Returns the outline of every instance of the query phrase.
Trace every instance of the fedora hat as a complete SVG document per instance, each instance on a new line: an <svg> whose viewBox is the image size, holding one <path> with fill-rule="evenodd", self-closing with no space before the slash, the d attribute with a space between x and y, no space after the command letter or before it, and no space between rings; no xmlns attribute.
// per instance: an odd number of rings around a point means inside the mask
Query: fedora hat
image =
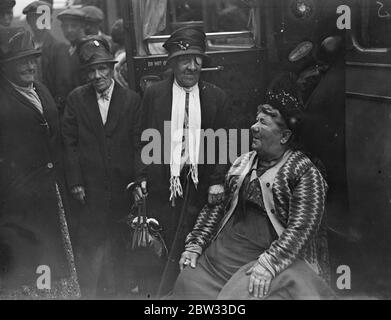
<svg viewBox="0 0 391 320"><path fill-rule="evenodd" d="M8 39L1 45L0 50L0 63L10 62L16 60L30 56L35 56L37 57L41 55L41 51L35 49L33 39L32 41L32 36L30 32L25 30L21 30L15 33L9 32L8 35Z"/></svg>
<svg viewBox="0 0 391 320"><path fill-rule="evenodd" d="M81 41L78 45L78 53L80 61L81 66L83 69L88 67L92 65L104 63L112 63L114 64L118 62L113 56L110 52L110 48L108 42L103 38L99 36L94 35L92 36L88 36L81 40Z"/></svg>

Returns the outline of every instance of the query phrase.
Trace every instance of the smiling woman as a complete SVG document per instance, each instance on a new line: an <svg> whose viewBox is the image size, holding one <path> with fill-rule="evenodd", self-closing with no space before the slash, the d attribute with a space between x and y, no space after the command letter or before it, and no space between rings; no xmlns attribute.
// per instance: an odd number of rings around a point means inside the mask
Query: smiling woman
<svg viewBox="0 0 391 320"><path fill-rule="evenodd" d="M327 278L328 271L327 242L324 237L324 225L323 218L327 184L319 171L304 153L294 149L291 143L299 130L301 122L302 106L292 94L280 89L267 94L266 103L260 107L256 123L252 126L254 151L243 155L234 163L226 177L226 202L213 206L208 205L203 208L192 231L186 239L185 249L179 262L182 271L176 282L172 299L251 299L327 299L333 297L333 293L322 277Z"/></svg>

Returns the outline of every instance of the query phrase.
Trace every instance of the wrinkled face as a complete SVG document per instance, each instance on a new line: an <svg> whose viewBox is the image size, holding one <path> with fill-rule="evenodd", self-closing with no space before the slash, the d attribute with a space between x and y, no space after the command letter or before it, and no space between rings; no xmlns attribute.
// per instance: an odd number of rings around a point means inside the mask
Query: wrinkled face
<svg viewBox="0 0 391 320"><path fill-rule="evenodd" d="M112 83L113 75L113 66L112 64L108 64L102 63L103 64L98 64L88 67L87 72L88 81L92 84L97 92L102 93L109 88Z"/></svg>
<svg viewBox="0 0 391 320"><path fill-rule="evenodd" d="M11 25L13 18L13 9L9 9L2 12L0 12L0 25L7 27L9 27Z"/></svg>
<svg viewBox="0 0 391 320"><path fill-rule="evenodd" d="M6 76L9 80L18 85L23 87L27 87L33 83L36 71L37 66L36 57L31 56L12 61L7 63L3 68Z"/></svg>
<svg viewBox="0 0 391 320"><path fill-rule="evenodd" d="M72 44L73 44L78 40L84 37L85 36L84 23L81 21L74 19L63 19L61 26L63 33L66 39Z"/></svg>
<svg viewBox="0 0 391 320"><path fill-rule="evenodd" d="M175 77L177 81L180 86L188 88L194 86L199 81L202 65L202 57L198 55L185 55L179 56L174 58L172 65Z"/></svg>
<svg viewBox="0 0 391 320"><path fill-rule="evenodd" d="M257 152L260 155L272 156L277 155L283 150L291 135L291 131L286 128L285 123L278 110L272 108L271 106L265 105L265 110L258 113L255 124L251 127L252 137L253 135L252 146L253 150Z"/></svg>

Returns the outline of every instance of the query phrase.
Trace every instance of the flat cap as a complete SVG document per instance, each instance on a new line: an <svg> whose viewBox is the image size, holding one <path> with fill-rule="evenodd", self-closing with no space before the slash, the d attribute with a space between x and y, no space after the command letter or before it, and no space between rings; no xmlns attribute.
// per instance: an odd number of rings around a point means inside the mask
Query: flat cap
<svg viewBox="0 0 391 320"><path fill-rule="evenodd" d="M61 21L65 19L72 19L76 20L85 21L85 14L81 9L75 8L68 8L70 9L66 9L58 14L57 19L59 19Z"/></svg>
<svg viewBox="0 0 391 320"><path fill-rule="evenodd" d="M85 15L85 20L88 22L94 22L98 23L103 21L104 19L104 15L103 11L99 8L95 6L86 6L81 8Z"/></svg>
<svg viewBox="0 0 391 320"><path fill-rule="evenodd" d="M15 0L0 0L0 11L3 11L12 9L15 5L16 4Z"/></svg>
<svg viewBox="0 0 391 320"><path fill-rule="evenodd" d="M52 5L49 3L45 1L35 1L27 5L23 10L23 14L28 15L26 14L33 13L37 13L37 11L38 7L43 6L49 6L52 10Z"/></svg>

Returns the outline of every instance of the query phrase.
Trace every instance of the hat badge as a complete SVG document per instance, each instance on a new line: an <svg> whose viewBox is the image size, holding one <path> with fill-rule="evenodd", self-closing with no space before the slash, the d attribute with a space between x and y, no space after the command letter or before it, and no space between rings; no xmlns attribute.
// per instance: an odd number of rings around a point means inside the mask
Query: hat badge
<svg viewBox="0 0 391 320"><path fill-rule="evenodd" d="M189 48L190 44L188 43L182 42L184 41L180 41L176 43L180 49L185 51Z"/></svg>
<svg viewBox="0 0 391 320"><path fill-rule="evenodd" d="M93 41L93 42L96 47L99 47L100 45L100 43L96 40Z"/></svg>

